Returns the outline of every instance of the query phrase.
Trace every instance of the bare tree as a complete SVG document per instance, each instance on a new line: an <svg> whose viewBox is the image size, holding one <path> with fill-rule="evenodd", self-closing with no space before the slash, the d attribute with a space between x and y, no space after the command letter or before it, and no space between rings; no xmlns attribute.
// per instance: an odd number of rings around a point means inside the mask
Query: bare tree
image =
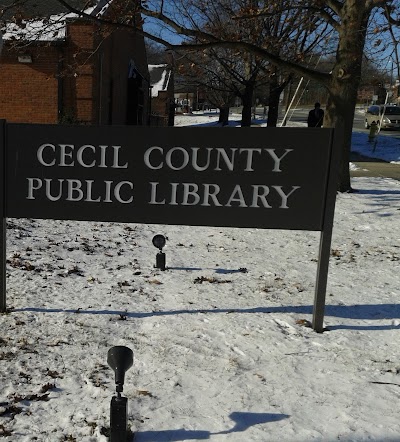
<svg viewBox="0 0 400 442"><path fill-rule="evenodd" d="M248 14L258 10L260 1L254 0L220 0L212 2L188 1L182 9L182 15L201 17L202 29L222 41L237 41L250 43L255 46L269 49L276 57L283 56L300 61L309 53L313 51L323 38L327 37L327 26L322 26L319 32L315 32L321 22L321 18L310 16L304 17L302 11L290 9L291 0L285 0L280 3L287 7L275 15L246 16L238 22L238 14ZM292 73L272 64L266 59L251 52L228 48L210 48L202 50L208 54L207 60L214 58L217 64L223 68L226 79L225 83L232 79L233 92L243 100L242 125L248 127L251 123L251 110L254 103L253 96L256 88L268 83L269 91L268 126L276 126L278 117L278 106L281 93L292 77ZM185 44L194 44L203 42L197 36L186 39ZM197 64L204 62L204 58L199 56Z"/></svg>

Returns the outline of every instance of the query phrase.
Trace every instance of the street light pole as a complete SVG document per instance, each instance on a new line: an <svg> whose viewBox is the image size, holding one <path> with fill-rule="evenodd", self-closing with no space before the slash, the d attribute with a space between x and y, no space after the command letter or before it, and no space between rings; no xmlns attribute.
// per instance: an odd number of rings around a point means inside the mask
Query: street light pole
<svg viewBox="0 0 400 442"><path fill-rule="evenodd" d="M391 89L393 85L393 76L394 66L394 62L392 58L391 57L390 63L391 61L391 71L390 84Z"/></svg>

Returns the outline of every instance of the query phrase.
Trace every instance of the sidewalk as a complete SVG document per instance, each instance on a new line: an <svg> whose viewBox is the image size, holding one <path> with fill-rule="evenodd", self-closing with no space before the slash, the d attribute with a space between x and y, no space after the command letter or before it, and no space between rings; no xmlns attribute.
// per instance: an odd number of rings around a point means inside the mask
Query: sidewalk
<svg viewBox="0 0 400 442"><path fill-rule="evenodd" d="M392 178L400 181L400 168L399 164L388 163L381 159L369 158L360 154L356 152L351 152L351 161L360 169L351 171L351 177L383 177Z"/></svg>

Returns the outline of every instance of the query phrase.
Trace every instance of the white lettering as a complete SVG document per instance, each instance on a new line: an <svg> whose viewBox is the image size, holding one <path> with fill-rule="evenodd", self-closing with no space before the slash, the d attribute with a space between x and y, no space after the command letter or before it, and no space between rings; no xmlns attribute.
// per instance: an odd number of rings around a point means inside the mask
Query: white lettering
<svg viewBox="0 0 400 442"><path fill-rule="evenodd" d="M51 201L58 201L62 196L62 188L64 180L65 179L58 179L59 186L58 195L56 196L52 196L51 193L51 182L54 180L50 179L45 179L46 187L46 197Z"/></svg>
<svg viewBox="0 0 400 442"><path fill-rule="evenodd" d="M200 197L197 192L198 192L198 185L194 183L183 183L184 190L183 193L183 198L182 205L197 205L200 200ZM189 197L192 196L193 200L190 204L189 202Z"/></svg>
<svg viewBox="0 0 400 442"><path fill-rule="evenodd" d="M270 191L269 187L264 185L252 185L253 191L253 195L251 207L255 208L256 207L260 207L258 204L258 200L260 200L262 204L265 208L273 208L269 204L266 198ZM262 192L264 193L260 194L260 190L264 191Z"/></svg>
<svg viewBox="0 0 400 442"><path fill-rule="evenodd" d="M159 183L160 182L150 182L151 188L151 198L149 204L165 204L165 199L162 201L156 201L157 191L157 187Z"/></svg>
<svg viewBox="0 0 400 442"><path fill-rule="evenodd" d="M177 188L179 184L180 183L170 183L172 188L171 191L171 200L169 204L172 205L178 205L177 200L176 202L177 194Z"/></svg>
<svg viewBox="0 0 400 442"><path fill-rule="evenodd" d="M217 166L214 170L218 171L222 170L220 167L220 160L221 156L222 156L229 171L233 171L234 169L234 165L235 153L237 150L237 148L232 148L230 149L231 153L231 158L229 158L224 148L217 148Z"/></svg>
<svg viewBox="0 0 400 442"><path fill-rule="evenodd" d="M49 163L46 163L43 158L43 152L46 147L50 147L54 153L56 149L54 145L50 144L44 144L39 147L37 153L38 162L44 166L54 166L56 162L55 158L52 162Z"/></svg>
<svg viewBox="0 0 400 442"><path fill-rule="evenodd" d="M74 147L74 145L64 144L60 144L60 161L59 166L74 166L74 162L72 158ZM68 158L72 160L70 163L66 163L66 162L67 157ZM71 150L67 151L67 149L68 148Z"/></svg>
<svg viewBox="0 0 400 442"><path fill-rule="evenodd" d="M112 146L113 148L114 153L113 162L112 168L126 168L128 167L128 163L126 163L123 165L119 165L119 151L121 148L121 146Z"/></svg>
<svg viewBox="0 0 400 442"><path fill-rule="evenodd" d="M154 170L160 169L163 167L163 163L162 160L158 166L153 166L150 162L150 154L151 154L153 150L157 150L161 152L161 154L163 154L163 150L162 148L157 146L153 146L146 150L145 154L144 155L144 162L147 167Z"/></svg>
<svg viewBox="0 0 400 442"><path fill-rule="evenodd" d="M274 161L274 170L273 168L272 172L282 172L282 170L280 168L280 163L283 158L290 152L294 150L292 149L285 149L285 153L280 157L278 157L275 153L275 149L265 149L269 154Z"/></svg>
<svg viewBox="0 0 400 442"><path fill-rule="evenodd" d="M122 181L113 186L113 181L104 181L96 183L94 180L85 180L81 181L77 179L49 179L31 178L27 178L28 182L28 194L26 198L33 200L38 197L37 191L42 189L40 195L48 200L52 202L65 200L66 201L76 202L84 200L85 202L94 203L102 202L111 203L116 201L123 204L133 203L134 198L133 194L134 184L129 181Z"/></svg>
<svg viewBox="0 0 400 442"><path fill-rule="evenodd" d="M291 190L287 192L284 191L282 186L276 185L271 186L263 185L249 185L245 187L238 184L234 186L224 201L221 192L221 187L217 184L211 184L205 183L200 186L195 183L175 183L164 184L160 187L160 182L149 182L151 188L149 204L166 205L166 204L173 205L191 206L200 205L206 207L247 207L272 209L270 208L288 209L288 198L301 186L292 186ZM276 191L276 195L271 195L272 191ZM280 199L276 198L279 194Z"/></svg>
<svg viewBox="0 0 400 442"><path fill-rule="evenodd" d="M299 186L292 186L292 190L287 194L286 195L282 189L282 186L270 186L275 189L280 196L281 196L282 200L281 204L279 208L288 209L287 202L289 196L295 191L301 187Z"/></svg>
<svg viewBox="0 0 400 442"><path fill-rule="evenodd" d="M133 183L126 181L121 181L123 182L119 182L115 187L114 191L114 195L117 201L118 201L125 204L130 203L133 201L133 196L132 196L127 200L123 200L121 197L120 193L121 187L124 185L128 185L132 191L133 189Z"/></svg>
<svg viewBox="0 0 400 442"><path fill-rule="evenodd" d="M145 151L144 158L144 162L147 167L153 170L157 170L161 169L165 166L172 170L178 171L182 170L190 165L193 170L201 172L211 169L215 171L223 171L221 170L233 171L238 168L238 157L236 154L237 150L239 155L244 154L244 163L241 167L244 172L253 172L257 166L261 168L259 160L266 160L269 156L273 161L273 167L269 166L272 172L282 172L281 167L282 161L288 153L293 151L293 149L284 149L284 152L279 156L274 148L269 149L255 148L231 148L227 149L219 147L213 148L207 147L203 148L195 147L191 147L186 149L182 147L173 147L167 151L164 157L164 148L157 146L152 146ZM158 155L154 155L156 150Z"/></svg>
<svg viewBox="0 0 400 442"><path fill-rule="evenodd" d="M106 187L105 198L103 202L111 203L112 202L111 197L111 186L113 183L113 181L105 181Z"/></svg>
<svg viewBox="0 0 400 442"><path fill-rule="evenodd" d="M180 147L174 147L168 151L165 158L167 166L171 169L174 170L181 170L187 166L189 162L189 156L188 152L184 149ZM182 152L183 156L183 161L181 165L179 166L174 166L172 163L172 157L173 153L177 152L178 151Z"/></svg>
<svg viewBox="0 0 400 442"><path fill-rule="evenodd" d="M207 161L205 165L206 166L199 166L197 161L198 159L198 151L201 149L199 148L192 148L193 155L192 156L192 166L195 170L200 171L204 171L208 169L210 165L210 156L212 149L213 148L206 148L207 152Z"/></svg>
<svg viewBox="0 0 400 442"><path fill-rule="evenodd" d="M241 148L238 153L247 152L247 158L246 169L245 167L244 171L254 171L253 167L252 169L253 159L253 153L256 152L260 154L261 154L261 149L247 148Z"/></svg>
<svg viewBox="0 0 400 442"><path fill-rule="evenodd" d="M203 184L204 192L204 194L202 206L210 206L209 200L211 196L211 198L214 204L212 205L217 206L222 206L218 200L216 195L220 192L220 188L218 185L214 184ZM213 188L213 192L210 191L211 186Z"/></svg>
<svg viewBox="0 0 400 442"><path fill-rule="evenodd" d="M94 146L90 145L84 145L80 147L77 152L77 160L80 165L84 167L89 168L94 167L96 163L96 161L94 160L89 164L85 164L83 160L83 155L84 151L88 148L92 150L94 154L96 152L96 148Z"/></svg>
<svg viewBox="0 0 400 442"><path fill-rule="evenodd" d="M85 180L87 185L86 187L87 191L87 194L85 200L87 202L99 202L101 201L101 197L100 196L96 199L92 199L92 186L94 182L94 180Z"/></svg>
<svg viewBox="0 0 400 442"><path fill-rule="evenodd" d="M35 197L33 195L34 190L37 190L41 188L42 186L42 180L38 178L27 178L28 182L28 194L27 199L35 199ZM36 184L33 183L37 182L36 183Z"/></svg>
<svg viewBox="0 0 400 442"><path fill-rule="evenodd" d="M231 203L235 201L239 202L239 207L247 207L242 190L240 185L236 185L226 205L224 206L229 207L231 207Z"/></svg>
<svg viewBox="0 0 400 442"><path fill-rule="evenodd" d="M83 197L83 192L81 188L82 184L80 180L72 179L67 179L68 188L68 192L67 201L79 201L84 198ZM74 192L76 196L74 198Z"/></svg>
<svg viewBox="0 0 400 442"><path fill-rule="evenodd" d="M107 167L106 162L106 151L108 146L104 145L100 145L99 148L100 146L101 155L100 159L100 163L98 167L105 168Z"/></svg>

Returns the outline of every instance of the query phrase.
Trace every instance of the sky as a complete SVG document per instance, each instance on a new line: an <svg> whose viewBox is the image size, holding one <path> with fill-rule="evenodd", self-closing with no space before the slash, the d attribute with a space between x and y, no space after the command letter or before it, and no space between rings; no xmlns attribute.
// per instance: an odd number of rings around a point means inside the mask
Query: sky
<svg viewBox="0 0 400 442"><path fill-rule="evenodd" d="M133 365L126 373L123 395L128 398L128 424L137 442L196 441L231 442L400 441L400 424L397 405L400 392L400 348L397 341L400 333L399 280L400 244L400 182L385 178L353 178L358 193L337 195L329 271L324 333L315 333L309 326L312 314L320 233L316 232L23 219L7 219L7 314L0 315L0 435L3 442L57 441L106 442L110 426L110 401L115 391L114 374L107 362L107 351L118 344L133 350ZM155 268L157 250L151 243L155 234L166 236L166 271ZM177 116L176 125L216 124L216 115ZM399 141L382 135L375 152L400 152ZM372 149L367 140L355 135L352 143L359 149Z"/></svg>

